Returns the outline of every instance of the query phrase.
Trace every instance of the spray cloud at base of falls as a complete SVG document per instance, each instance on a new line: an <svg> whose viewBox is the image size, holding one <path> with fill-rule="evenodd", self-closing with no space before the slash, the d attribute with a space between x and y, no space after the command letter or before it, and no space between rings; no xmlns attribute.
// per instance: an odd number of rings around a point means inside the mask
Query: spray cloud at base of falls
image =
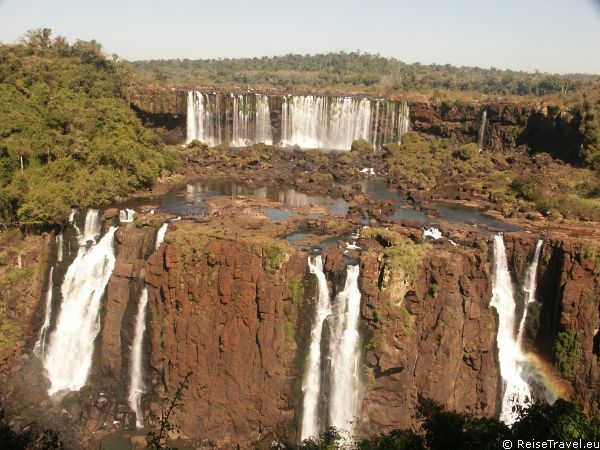
<svg viewBox="0 0 600 450"><path fill-rule="evenodd" d="M399 142L410 126L409 109L407 102L341 96L311 95L269 95L254 93L235 94L227 93L187 91L187 105L186 144L198 139L210 146L226 143L235 146L251 145L256 143L275 144L282 146L299 146L303 148L313 148L349 150L354 140L364 139L378 148L389 142Z"/></svg>
<svg viewBox="0 0 600 450"><path fill-rule="evenodd" d="M49 395L67 390L79 390L87 381L92 363L95 339L100 329L100 308L105 289L115 264L113 244L116 227L111 227L96 244L94 240L101 232L98 210L88 210L85 222L84 232L79 238L80 245L77 255L65 274L61 287L62 301L55 328L50 336L43 363L50 384ZM91 239L91 244L87 243Z"/></svg>
<svg viewBox="0 0 600 450"><path fill-rule="evenodd" d="M138 300L138 306L136 314L134 334L131 351L130 370L130 379L128 400L130 408L136 413L136 427L141 429L144 425L141 403L141 397L144 392L145 388L143 377L143 343L146 326L146 312L148 301L148 287L144 284ZM157 232L155 244L155 250L158 249L164 240L169 223L165 221Z"/></svg>
<svg viewBox="0 0 600 450"><path fill-rule="evenodd" d="M360 381L359 372L361 352L360 347L359 322L361 295L358 285L360 270L358 265L346 265L346 280L343 290L338 293L332 306L326 278L323 272L321 256L309 260L310 271L317 276L318 297L314 320L311 330L311 340L303 382L303 413L300 439L316 436L326 428L331 426L351 432L360 408ZM322 355L322 337L325 323L329 324L330 336L326 355ZM322 379L322 375L326 369L329 373L328 393ZM327 367L322 367L322 361L326 361ZM325 403L327 411L322 410ZM321 400L327 397L327 403Z"/></svg>
<svg viewBox="0 0 600 450"><path fill-rule="evenodd" d="M516 306L513 286L508 266L504 240L502 234L498 234L493 237L494 258L492 299L490 305L494 307L498 314L498 324L497 343L500 371L504 386L500 416L500 420L509 425L517 420L520 409L528 407L532 400L532 393L527 372L528 359L521 349L522 328L526 318L526 308L519 329L519 333L515 335L516 318L515 313ZM525 291L527 295L527 303L533 301L535 294L535 277L542 241L538 241L533 258L527 270Z"/></svg>

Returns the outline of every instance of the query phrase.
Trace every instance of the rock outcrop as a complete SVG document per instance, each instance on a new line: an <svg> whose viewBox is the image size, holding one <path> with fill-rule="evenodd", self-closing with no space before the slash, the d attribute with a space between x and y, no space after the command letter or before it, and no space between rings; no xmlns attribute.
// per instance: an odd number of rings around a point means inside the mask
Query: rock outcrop
<svg viewBox="0 0 600 450"><path fill-rule="evenodd" d="M293 434L295 400L293 391L294 379L299 375L295 363L297 348L296 342L302 294L294 290L303 289L301 281L306 271L306 258L286 252L277 242L236 241L205 236L202 226L185 226L168 234L168 243L150 258L146 278L149 288L150 343L151 353L149 360L152 383L160 397L169 397L190 372L189 387L183 398L184 407L176 422L182 434L219 445L241 444L248 447L251 442Z"/></svg>

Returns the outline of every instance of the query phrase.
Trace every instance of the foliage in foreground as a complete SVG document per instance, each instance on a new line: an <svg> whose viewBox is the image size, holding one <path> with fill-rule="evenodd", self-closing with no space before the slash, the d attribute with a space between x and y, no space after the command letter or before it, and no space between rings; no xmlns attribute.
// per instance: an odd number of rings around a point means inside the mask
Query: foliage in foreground
<svg viewBox="0 0 600 450"><path fill-rule="evenodd" d="M559 399L552 405L542 402L521 411L518 420L509 428L500 421L490 418L477 418L467 415L443 410L440 406L429 400L422 400L418 413L422 421L420 430L394 430L376 437L353 442L342 432L333 428L328 429L319 437L306 440L301 445L283 444L275 448L286 450L336 450L341 449L368 450L442 450L451 449L474 450L495 450L501 448L504 440L511 440L516 447L517 440L531 441L535 440L539 442L551 439L563 442L581 439L585 441L597 441L600 437L600 422L595 418L589 418L578 405L565 400Z"/></svg>
<svg viewBox="0 0 600 450"><path fill-rule="evenodd" d="M129 109L124 96L131 74L125 65L105 58L97 41L78 41L70 46L62 36L52 39L50 29L30 31L19 45L0 45L0 223L24 226L37 226L62 222L72 206L99 206L107 204L117 196L125 195L137 189L149 187L162 171L170 167L172 158L156 135L143 127L140 121Z"/></svg>

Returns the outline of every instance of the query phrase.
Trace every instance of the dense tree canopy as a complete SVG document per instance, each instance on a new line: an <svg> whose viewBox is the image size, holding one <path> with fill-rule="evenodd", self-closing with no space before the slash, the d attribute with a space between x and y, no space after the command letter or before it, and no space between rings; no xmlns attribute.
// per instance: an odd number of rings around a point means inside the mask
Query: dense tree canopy
<svg viewBox="0 0 600 450"><path fill-rule="evenodd" d="M18 45L0 45L0 221L5 224L35 226L62 222L72 206L104 205L116 197L150 185L171 163L172 158L159 139L150 131L143 128L138 118L129 109L123 95L130 78L127 66L105 58L100 44L94 41L78 41L70 46L63 37L52 38L49 29L29 31Z"/></svg>

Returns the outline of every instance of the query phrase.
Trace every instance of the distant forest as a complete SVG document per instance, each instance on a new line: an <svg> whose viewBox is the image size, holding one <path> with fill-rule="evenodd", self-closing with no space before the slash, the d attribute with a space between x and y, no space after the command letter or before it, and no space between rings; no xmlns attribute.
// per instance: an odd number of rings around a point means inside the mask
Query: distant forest
<svg viewBox="0 0 600 450"><path fill-rule="evenodd" d="M409 93L446 96L450 93L470 93L469 97L480 95L499 97L503 96L572 98L580 102L584 95L594 97L600 96L600 75L573 74L563 75L470 67L456 67L448 64L440 65L406 64L396 59L358 52L339 52L313 55L302 55L290 54L283 56L255 58L191 60L181 59L138 61L132 62L142 81L176 85L194 85L244 88L248 87L287 90L310 89L322 92L359 92L370 94L403 95Z"/></svg>

